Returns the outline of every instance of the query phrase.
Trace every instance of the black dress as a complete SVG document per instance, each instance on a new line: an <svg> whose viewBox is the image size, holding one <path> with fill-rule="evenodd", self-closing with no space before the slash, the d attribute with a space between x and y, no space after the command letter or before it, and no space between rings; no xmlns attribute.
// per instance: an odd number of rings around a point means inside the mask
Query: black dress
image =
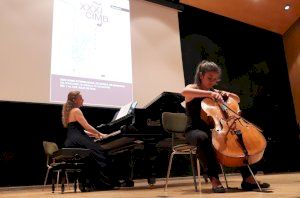
<svg viewBox="0 0 300 198"><path fill-rule="evenodd" d="M112 168L112 164L109 158L106 153L98 144L94 143L90 137L84 132L84 128L83 128L78 121L68 123L68 130L66 139L64 143L66 147L72 147L91 149L91 156L87 160L87 167L84 171L82 179L88 189L89 190L93 190L112 189L117 183L116 177L111 173L113 173Z"/></svg>

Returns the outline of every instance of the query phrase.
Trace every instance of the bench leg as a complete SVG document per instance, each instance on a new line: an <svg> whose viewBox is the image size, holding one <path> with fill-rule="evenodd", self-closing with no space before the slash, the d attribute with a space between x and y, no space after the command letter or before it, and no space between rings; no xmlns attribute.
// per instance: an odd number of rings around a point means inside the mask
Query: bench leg
<svg viewBox="0 0 300 198"><path fill-rule="evenodd" d="M52 192L53 194L55 190L55 186L56 180L54 174L54 172L52 172Z"/></svg>
<svg viewBox="0 0 300 198"><path fill-rule="evenodd" d="M65 183L66 177L65 170L62 170L61 184L61 193L64 193L65 189Z"/></svg>

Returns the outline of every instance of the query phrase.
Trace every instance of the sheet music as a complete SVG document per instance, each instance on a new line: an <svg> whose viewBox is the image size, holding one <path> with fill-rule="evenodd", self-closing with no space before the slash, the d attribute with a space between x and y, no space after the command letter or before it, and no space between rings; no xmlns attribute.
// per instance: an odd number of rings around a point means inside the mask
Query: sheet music
<svg viewBox="0 0 300 198"><path fill-rule="evenodd" d="M127 115L134 107L135 109L135 107L137 104L136 100L135 102L131 102L127 104L120 108L120 109L115 119L117 120L118 119L122 117Z"/></svg>

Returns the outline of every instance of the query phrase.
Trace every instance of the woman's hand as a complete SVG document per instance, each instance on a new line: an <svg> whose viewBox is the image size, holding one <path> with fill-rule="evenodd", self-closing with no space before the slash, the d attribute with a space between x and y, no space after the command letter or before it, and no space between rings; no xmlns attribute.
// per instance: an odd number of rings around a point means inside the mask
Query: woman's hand
<svg viewBox="0 0 300 198"><path fill-rule="evenodd" d="M225 91L220 91L221 96L227 98L230 96L230 93Z"/></svg>
<svg viewBox="0 0 300 198"><path fill-rule="evenodd" d="M225 91L220 91L222 90L218 91L221 95L222 96L224 101L228 101L226 100L230 97L236 101L238 104L240 101L240 100L239 96L233 93Z"/></svg>
<svg viewBox="0 0 300 198"><path fill-rule="evenodd" d="M105 134L98 132L100 133L95 134L95 138L98 139L102 139L108 135L106 134Z"/></svg>
<svg viewBox="0 0 300 198"><path fill-rule="evenodd" d="M223 98L221 94L222 93L217 92L213 92L212 90L211 94L211 98L221 102L224 102Z"/></svg>
<svg viewBox="0 0 300 198"><path fill-rule="evenodd" d="M106 137L108 135L106 134L100 133L101 137L100 138L102 139Z"/></svg>

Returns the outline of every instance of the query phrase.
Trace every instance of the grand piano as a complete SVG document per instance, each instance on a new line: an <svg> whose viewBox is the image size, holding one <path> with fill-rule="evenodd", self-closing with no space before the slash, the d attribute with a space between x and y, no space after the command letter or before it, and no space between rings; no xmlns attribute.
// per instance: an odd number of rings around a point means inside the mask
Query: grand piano
<svg viewBox="0 0 300 198"><path fill-rule="evenodd" d="M155 183L156 173L155 160L157 155L156 144L171 135L165 132L162 126L161 118L163 112L185 112L184 107L180 104L184 101L184 97L180 93L167 92L163 92L142 108L136 108L132 110L132 112L120 118L109 123L97 126L97 129L102 132L113 135L103 140L95 141L112 155L125 152L131 152L137 149L142 149L143 151L146 168L148 182L151 186ZM134 177L131 172L131 177ZM133 159L132 156L129 158ZM131 164L135 163L130 162Z"/></svg>

